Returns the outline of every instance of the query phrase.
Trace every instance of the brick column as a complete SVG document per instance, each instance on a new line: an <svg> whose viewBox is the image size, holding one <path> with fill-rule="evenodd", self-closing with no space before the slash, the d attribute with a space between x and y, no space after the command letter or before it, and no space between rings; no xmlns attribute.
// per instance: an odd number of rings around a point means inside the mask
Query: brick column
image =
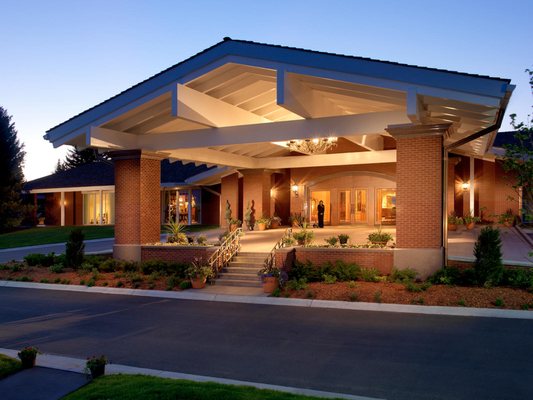
<svg viewBox="0 0 533 400"><path fill-rule="evenodd" d="M160 162L162 158L158 155L140 150L110 152L110 155L114 161L115 173L115 244L113 250L113 254L115 258L137 261L141 260L141 244L152 243L160 241L160 224L161 218L160 195L160 175L161 171Z"/></svg>
<svg viewBox="0 0 533 400"><path fill-rule="evenodd" d="M435 125L410 125L401 125L391 126L386 130L397 139L397 163L396 167L397 187L396 207L397 211L396 236L397 247L395 251L394 263L397 268L412 268L417 269L422 277L427 276L443 266L443 199L443 161L442 157L443 149L443 137L447 132L449 124Z"/></svg>
<svg viewBox="0 0 533 400"><path fill-rule="evenodd" d="M248 201L253 207L254 212L253 216L256 220L264 216L271 217L271 198L270 194L272 186L272 173L273 172L261 169L256 170L244 170L240 172L243 174L243 207L247 207Z"/></svg>
<svg viewBox="0 0 533 400"><path fill-rule="evenodd" d="M239 214L239 173L235 173L230 175L226 176L221 179L220 213L220 227L227 227L227 223L225 217L226 209L226 205L228 201L231 208L232 214L232 218L238 218Z"/></svg>

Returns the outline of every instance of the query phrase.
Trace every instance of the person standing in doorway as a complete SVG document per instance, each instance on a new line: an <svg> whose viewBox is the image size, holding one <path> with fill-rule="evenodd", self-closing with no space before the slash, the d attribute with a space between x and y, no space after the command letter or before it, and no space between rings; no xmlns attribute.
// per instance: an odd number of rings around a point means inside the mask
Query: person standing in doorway
<svg viewBox="0 0 533 400"><path fill-rule="evenodd" d="M324 204L322 200L320 200L318 206L317 205L318 219L318 224L319 228L323 228L324 226L324 216L325 208Z"/></svg>

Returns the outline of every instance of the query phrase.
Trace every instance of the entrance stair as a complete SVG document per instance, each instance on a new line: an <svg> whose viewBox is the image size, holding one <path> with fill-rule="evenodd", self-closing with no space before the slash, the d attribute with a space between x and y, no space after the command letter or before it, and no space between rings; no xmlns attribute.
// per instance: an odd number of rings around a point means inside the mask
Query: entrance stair
<svg viewBox="0 0 533 400"><path fill-rule="evenodd" d="M258 273L262 268L265 260L268 257L269 253L265 252L239 252L228 265L228 266L221 271L216 281L216 285L228 286L251 287L261 287L261 282Z"/></svg>

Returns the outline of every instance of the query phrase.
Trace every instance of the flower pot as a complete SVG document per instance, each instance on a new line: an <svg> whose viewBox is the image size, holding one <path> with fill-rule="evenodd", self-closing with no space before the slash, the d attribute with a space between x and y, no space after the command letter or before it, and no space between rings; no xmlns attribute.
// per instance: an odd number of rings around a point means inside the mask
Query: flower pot
<svg viewBox="0 0 533 400"><path fill-rule="evenodd" d="M470 222L472 223L467 223L466 225L466 229L469 230L470 230L474 229L475 225L475 222Z"/></svg>
<svg viewBox="0 0 533 400"><path fill-rule="evenodd" d="M371 241L372 244L379 245L381 247L385 247L387 245L388 241Z"/></svg>
<svg viewBox="0 0 533 400"><path fill-rule="evenodd" d="M259 231L263 231L266 230L266 223L258 223L257 226L258 224L258 229Z"/></svg>
<svg viewBox="0 0 533 400"><path fill-rule="evenodd" d="M298 246L299 245L303 245L301 246L305 245L305 239L297 239Z"/></svg>
<svg viewBox="0 0 533 400"><path fill-rule="evenodd" d="M448 230L451 231L456 231L457 229L457 225L455 224L448 224Z"/></svg>
<svg viewBox="0 0 533 400"><path fill-rule="evenodd" d="M272 221L271 224L270 228L273 229L279 228L280 225L279 222L275 221Z"/></svg>
<svg viewBox="0 0 533 400"><path fill-rule="evenodd" d="M201 289L205 287L206 283L206 278L204 277L199 277L195 278L192 278L190 279L191 283L193 289Z"/></svg>
<svg viewBox="0 0 533 400"><path fill-rule="evenodd" d="M277 277L270 276L266 276L264 277L263 278L263 292L266 293L272 293L278 286L279 282Z"/></svg>
<svg viewBox="0 0 533 400"><path fill-rule="evenodd" d="M101 364L103 365L98 365L90 368L91 377L94 379L105 374L105 364Z"/></svg>
<svg viewBox="0 0 533 400"><path fill-rule="evenodd" d="M20 357L22 366L22 368L27 369L31 368L35 366L36 358L36 356L23 356L25 357Z"/></svg>

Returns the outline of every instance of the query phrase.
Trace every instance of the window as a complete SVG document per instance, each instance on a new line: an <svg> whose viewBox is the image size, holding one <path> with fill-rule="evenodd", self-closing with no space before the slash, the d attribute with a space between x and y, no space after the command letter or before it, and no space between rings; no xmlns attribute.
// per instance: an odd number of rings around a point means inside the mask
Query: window
<svg viewBox="0 0 533 400"><path fill-rule="evenodd" d="M376 224L387 225L396 225L396 189L377 189L376 194Z"/></svg>
<svg viewBox="0 0 533 400"><path fill-rule="evenodd" d="M115 209L114 198L114 192L108 191L92 191L83 193L83 225L99 225L114 224L114 213Z"/></svg>

